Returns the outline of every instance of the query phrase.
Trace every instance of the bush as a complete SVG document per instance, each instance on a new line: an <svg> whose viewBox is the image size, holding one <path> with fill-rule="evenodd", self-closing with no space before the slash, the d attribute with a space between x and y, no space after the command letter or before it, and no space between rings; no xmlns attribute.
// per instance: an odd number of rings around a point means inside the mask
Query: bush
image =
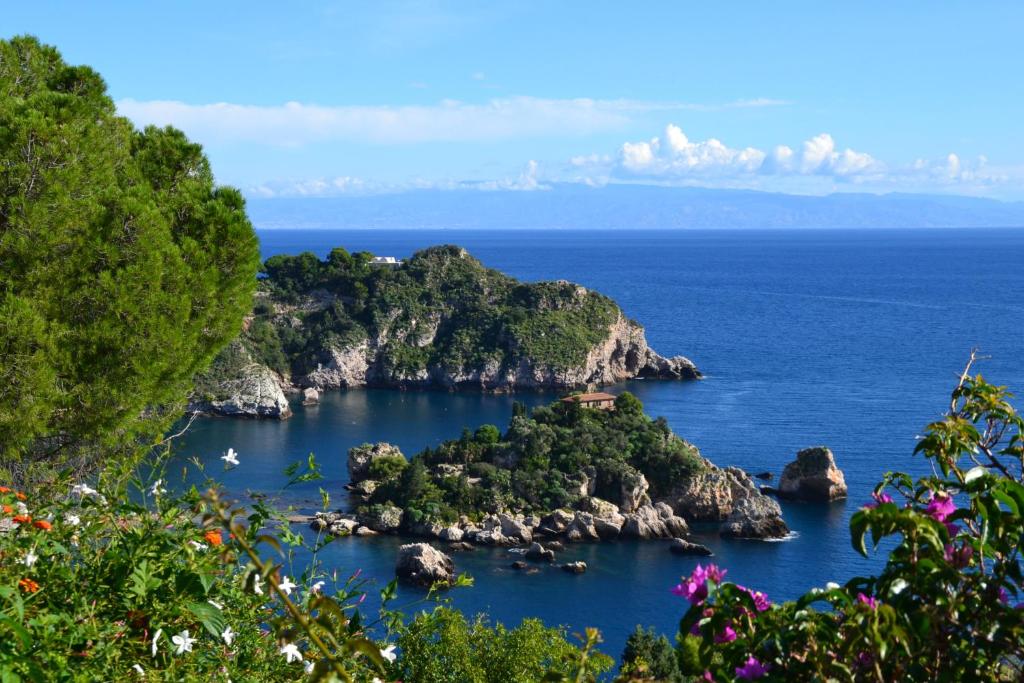
<svg viewBox="0 0 1024 683"><path fill-rule="evenodd" d="M850 519L853 547L866 556L868 537L875 548L884 541L895 545L881 574L815 589L793 602L773 606L762 593L723 581L724 572L713 565L699 568L673 590L692 604L680 623L680 657L691 675L705 674L716 680L732 679L870 681L1019 680L1024 670L1024 609L1020 555L1024 541L1024 440L1024 422L1008 401L1009 393L965 372L952 397L950 410L944 419L931 424L915 450L931 461L937 474L914 480L904 473L887 473L868 504Z"/></svg>
<svg viewBox="0 0 1024 683"><path fill-rule="evenodd" d="M537 619L526 619L517 627L509 629L499 623L491 627L482 616L470 621L460 612L441 607L431 612L419 614L401 632L397 640L403 658L388 672L397 679L422 683L504 683L549 680L588 680L611 668L612 660L605 655L593 654L581 668L578 649L568 642L564 630L545 626Z"/></svg>
<svg viewBox="0 0 1024 683"><path fill-rule="evenodd" d="M129 502L124 490L100 491L62 479L26 494L0 486L0 503L4 511L0 525L0 680L225 680L297 680L312 672L311 681L342 670L362 681L384 672L380 647L361 634L357 603L362 592L357 580L338 582L318 571L316 562L304 572L288 576L284 565L262 560L254 548L275 549L302 543L283 523L278 539L265 532L275 515L261 505L249 512L228 507L214 488L203 497L194 492L181 497L170 497L159 479L132 496L141 503ZM245 528L236 518L245 517Z"/></svg>
<svg viewBox="0 0 1024 683"><path fill-rule="evenodd" d="M674 649L666 637L657 634L653 629L645 630L638 625L628 638L621 659L620 681L640 681L649 680L664 683L682 683L683 679Z"/></svg>
<svg viewBox="0 0 1024 683"><path fill-rule="evenodd" d="M408 465L408 461L401 455L394 454L392 455L384 455L371 459L369 466L369 478L378 481L385 481L400 476Z"/></svg>

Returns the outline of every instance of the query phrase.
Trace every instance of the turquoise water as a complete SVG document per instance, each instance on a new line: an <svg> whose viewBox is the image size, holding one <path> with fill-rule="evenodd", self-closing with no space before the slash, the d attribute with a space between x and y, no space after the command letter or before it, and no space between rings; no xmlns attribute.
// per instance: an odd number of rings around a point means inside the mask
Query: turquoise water
<svg viewBox="0 0 1024 683"><path fill-rule="evenodd" d="M652 415L665 415L672 427L717 464L778 473L799 448L824 443L832 448L850 486L850 501L828 505L784 503L784 515L797 536L785 542L726 541L702 535L732 579L784 600L832 580L842 581L874 569L880 559L861 559L850 547L846 521L886 469L923 472L924 462L911 456L916 434L943 410L956 375L974 346L990 357L979 370L999 383L1024 392L1024 271L1024 230L971 230L654 232L262 231L263 255L310 250L322 255L335 246L402 257L423 246L458 243L490 266L526 280L569 278L609 295L647 329L649 343L662 354L687 354L708 375L704 381L687 383L637 381L615 387L636 392ZM512 397L355 389L327 394L319 407L295 407L295 417L282 423L208 419L197 421L179 446L178 459L197 456L219 472L218 456L231 445L239 452L243 465L223 478L230 489L275 492L283 485L282 467L314 451L323 465L327 480L285 491L281 500L302 507L316 506L318 485L344 501L346 449L364 441L387 440L410 454L483 423L507 424ZM476 586L451 593L455 605L511 623L532 615L579 630L588 625L602 628L608 652L616 655L635 623L651 624L672 635L684 607L667 591L696 561L672 556L661 542L574 546L561 555L566 560L585 559L590 571L577 577L553 569L527 575L507 568L517 556L501 549L455 555L457 568L474 576ZM342 539L322 551L321 559L345 572L359 569L380 584L391 578L397 539ZM528 393L515 398L534 405L552 398Z"/></svg>

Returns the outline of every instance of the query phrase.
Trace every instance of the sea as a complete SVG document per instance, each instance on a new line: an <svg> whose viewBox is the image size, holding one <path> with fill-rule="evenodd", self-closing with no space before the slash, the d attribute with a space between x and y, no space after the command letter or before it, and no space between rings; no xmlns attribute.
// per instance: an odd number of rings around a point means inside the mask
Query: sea
<svg viewBox="0 0 1024 683"><path fill-rule="evenodd" d="M333 247L403 258L430 245L459 244L486 265L526 281L568 279L608 295L645 328L650 345L664 356L682 354L693 360L706 376L698 382L633 381L613 386L611 392L633 391L651 416L665 416L674 431L693 443L714 463L778 475L799 449L822 444L832 449L849 487L849 499L831 504L781 503L792 537L778 542L720 539L710 530L697 535L732 580L763 591L776 601L795 598L810 589L877 571L885 561L881 550L864 559L851 546L847 522L887 470L929 474L929 464L913 452L918 436L948 408L950 393L973 348L982 357L974 369L996 383L1024 393L1024 229L774 230L680 231L282 230L259 231L263 256L309 251L324 257ZM326 393L317 407L295 405L292 419L261 421L199 418L178 442L169 472L185 472L186 480L200 482L199 461L235 495L261 492L303 511L318 509L322 488L337 506L346 506L346 450L373 440L395 443L409 456L484 423L506 426L515 399L536 406L554 400L551 394L492 395L361 389ZM509 568L520 555L502 548L454 554L456 569L473 577L473 586L449 591L443 598L462 610L511 625L531 616L580 634L588 625L601 629L606 653L617 656L635 625L652 626L672 639L687 605L669 591L699 560L671 555L664 541L569 545L558 561L585 560L588 572L575 576L549 566L530 574ZM373 611L378 590L393 577L398 538L341 538L317 552L317 560L343 578L359 571L369 595L365 608ZM283 468L314 453L325 479L285 488ZM402 587L396 604L410 612L431 607L420 590ZM286 560L286 570L298 574L311 558L306 551ZM219 457L231 446L242 464L224 473Z"/></svg>

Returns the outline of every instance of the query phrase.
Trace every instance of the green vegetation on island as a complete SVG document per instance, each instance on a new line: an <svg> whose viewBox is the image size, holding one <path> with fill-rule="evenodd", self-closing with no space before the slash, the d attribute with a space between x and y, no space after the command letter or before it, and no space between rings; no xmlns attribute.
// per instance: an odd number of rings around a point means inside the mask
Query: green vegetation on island
<svg viewBox="0 0 1024 683"><path fill-rule="evenodd" d="M585 408L575 401L559 401L533 410L528 416L519 403L505 432L490 424L414 456L408 463L399 456L385 455L371 459L367 475L378 480L367 505L395 505L404 509L409 523L428 522L454 523L463 513L477 520L484 515L505 512L544 514L559 508L574 508L582 499L592 496L619 505L624 496L639 499L645 494L654 499L665 498L706 465L695 447L674 434L663 418L653 419L644 414L641 402L628 392L617 396L612 410Z"/></svg>
<svg viewBox="0 0 1024 683"><path fill-rule="evenodd" d="M193 404L195 410L225 414L288 416L286 394L309 389L320 391L345 387L376 386L512 391L518 389L560 389L606 384L637 377L692 379L700 376L694 365L684 357L664 358L648 348L642 326L628 319L610 298L567 281L525 283L486 267L460 247L448 245L421 250L403 263L336 247L323 261L311 253L271 256L264 264L256 304L237 343L228 346L207 373L198 378Z"/></svg>

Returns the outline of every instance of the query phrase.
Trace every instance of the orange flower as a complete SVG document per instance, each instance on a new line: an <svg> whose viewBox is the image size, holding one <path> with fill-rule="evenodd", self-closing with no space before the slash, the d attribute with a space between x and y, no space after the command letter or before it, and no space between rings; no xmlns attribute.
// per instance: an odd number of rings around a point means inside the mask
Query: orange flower
<svg viewBox="0 0 1024 683"><path fill-rule="evenodd" d="M9 505L5 504L2 507L3 511L5 514L9 514L13 512L13 508Z"/></svg>
<svg viewBox="0 0 1024 683"><path fill-rule="evenodd" d="M215 547L222 545L223 541L222 536L220 530L212 529L205 532L204 538L210 545Z"/></svg>
<svg viewBox="0 0 1024 683"><path fill-rule="evenodd" d="M19 524L27 524L32 522L31 516L27 515L17 515L13 517L13 522Z"/></svg>
<svg viewBox="0 0 1024 683"><path fill-rule="evenodd" d="M46 531L51 530L52 524L45 520L37 520L32 524L37 528Z"/></svg>
<svg viewBox="0 0 1024 683"><path fill-rule="evenodd" d="M27 498L24 493L20 492L16 492L15 495L17 499L23 501L27 499Z"/></svg>
<svg viewBox="0 0 1024 683"><path fill-rule="evenodd" d="M39 590L39 584L31 579L27 578L22 578L19 582L19 586L24 592L29 593L33 593Z"/></svg>
<svg viewBox="0 0 1024 683"><path fill-rule="evenodd" d="M8 487L4 486L0 486L0 493L8 493L12 490Z"/></svg>

